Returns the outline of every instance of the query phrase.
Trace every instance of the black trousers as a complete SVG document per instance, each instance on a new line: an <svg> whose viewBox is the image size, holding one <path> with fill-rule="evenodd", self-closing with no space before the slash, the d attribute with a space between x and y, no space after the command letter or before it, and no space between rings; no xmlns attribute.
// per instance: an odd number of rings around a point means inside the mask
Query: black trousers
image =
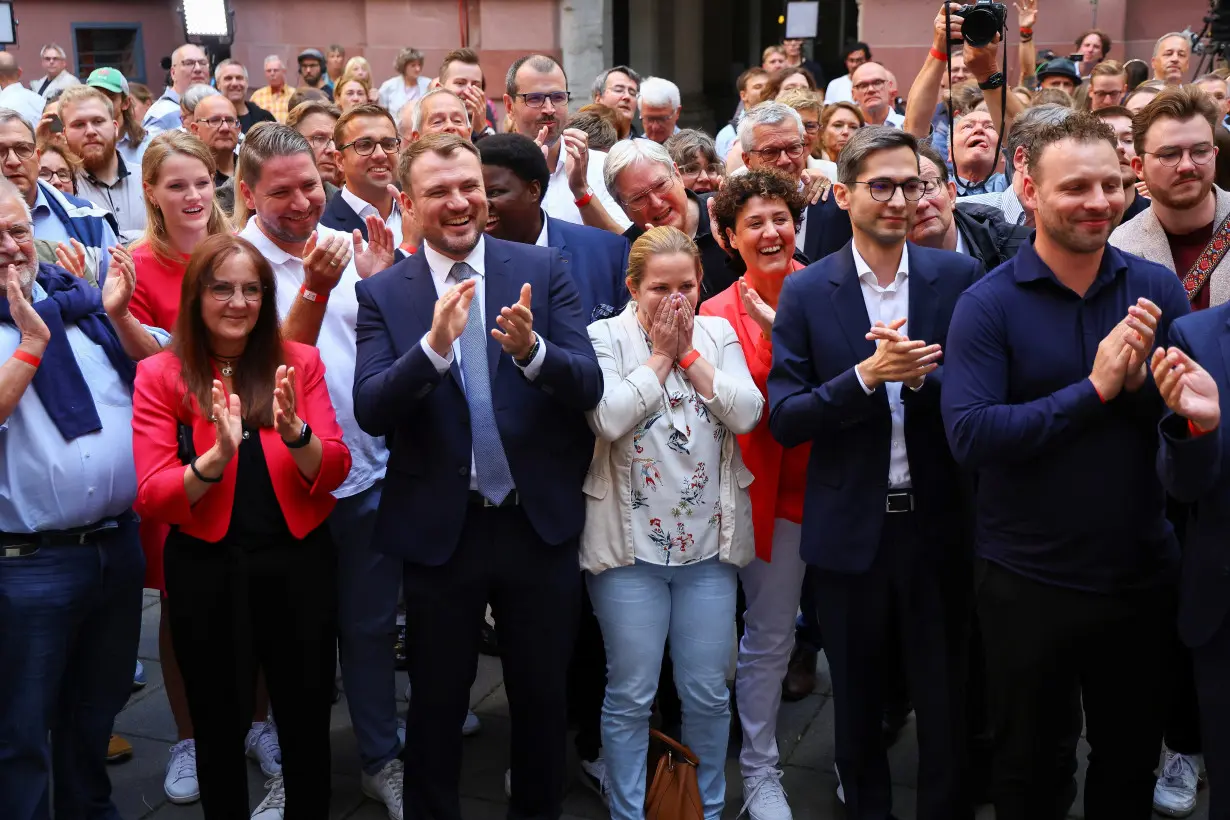
<svg viewBox="0 0 1230 820"><path fill-rule="evenodd" d="M1141 663L1142 658L1163 658L1168 649L1175 616L1175 596L1170 586L1111 595L1078 591L1035 582L990 562L980 562L977 589L978 608L983 632L994 749L992 793L998 820L1048 820L1065 817L1075 793L1074 770L1057 769L1055 750L1070 733L1072 699L1081 697L1091 751L1085 785L1084 807L1086 820L1148 820L1151 816L1155 769L1163 732L1166 686L1164 663Z"/></svg>
<svg viewBox="0 0 1230 820"><path fill-rule="evenodd" d="M172 640L182 673L195 733L202 808L207 819L232 820L251 814L244 740L250 726L258 668L264 671L273 711L277 715L287 799L285 820L328 817L331 771L329 728L336 657L337 614L336 555L326 528L321 527L301 541L289 539L250 550L226 541L210 544L173 533L165 545L164 568Z"/></svg>
<svg viewBox="0 0 1230 820"><path fill-rule="evenodd" d="M520 507L488 508L471 504L456 550L446 563L433 567L407 563L404 571L408 666L413 693L408 713L403 810L405 820L461 820L459 788L463 740L458 730L467 712L470 687L476 673L481 620L489 601L498 627L503 673L511 720L511 796L509 818L559 818L566 780L567 680L579 615L577 541L550 546L539 538Z"/></svg>
<svg viewBox="0 0 1230 820"><path fill-rule="evenodd" d="M846 816L852 820L887 820L891 811L891 780L881 726L884 706L898 679L896 655L904 669L916 713L919 745L918 802L916 816L921 820L953 820L971 815L970 807L962 798L960 748L964 741L964 718L961 693L965 631L956 636L953 602L945 599L954 586L945 576L952 568L930 558L923 558L925 536L914 513L887 514L877 557L866 574L850 575L820 570L815 575L817 612L832 675L836 725L836 760L846 795Z"/></svg>
<svg viewBox="0 0 1230 820"><path fill-rule="evenodd" d="M1195 675L1195 683L1199 698L1199 710L1209 788L1210 805L1209 820L1230 820L1230 623L1225 623L1210 642L1192 651Z"/></svg>
<svg viewBox="0 0 1230 820"><path fill-rule="evenodd" d="M568 671L568 704L569 720L576 728L575 746L579 757L583 760L592 762L601 755L601 713L606 687L606 662L605 647L600 625L594 613L582 572L578 576L581 587L581 601L575 645Z"/></svg>

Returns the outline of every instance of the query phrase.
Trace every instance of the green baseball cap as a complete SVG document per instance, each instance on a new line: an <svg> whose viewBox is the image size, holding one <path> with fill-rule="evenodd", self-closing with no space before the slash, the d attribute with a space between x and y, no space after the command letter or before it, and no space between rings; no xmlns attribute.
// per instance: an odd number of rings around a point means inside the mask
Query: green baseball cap
<svg viewBox="0 0 1230 820"><path fill-rule="evenodd" d="M94 70L87 79L87 85L115 93L122 93L127 95L129 91L129 85L122 73L115 68L103 67Z"/></svg>

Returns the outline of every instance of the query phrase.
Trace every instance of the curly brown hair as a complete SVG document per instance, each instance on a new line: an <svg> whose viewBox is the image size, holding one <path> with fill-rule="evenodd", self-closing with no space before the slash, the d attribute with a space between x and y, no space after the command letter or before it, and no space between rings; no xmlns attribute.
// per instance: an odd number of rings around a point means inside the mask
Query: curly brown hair
<svg viewBox="0 0 1230 820"><path fill-rule="evenodd" d="M714 217L723 238L735 229L739 214L750 199L757 197L764 199L780 199L789 210L796 229L800 226L804 204L804 199L793 180L776 170L760 169L728 177L723 188L713 197Z"/></svg>

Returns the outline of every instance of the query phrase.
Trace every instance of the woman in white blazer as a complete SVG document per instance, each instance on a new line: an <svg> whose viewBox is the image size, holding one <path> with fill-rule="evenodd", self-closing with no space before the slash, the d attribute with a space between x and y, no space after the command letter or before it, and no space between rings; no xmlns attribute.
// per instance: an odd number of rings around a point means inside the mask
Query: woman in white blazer
<svg viewBox="0 0 1230 820"><path fill-rule="evenodd" d="M706 818L720 818L724 803L724 770L730 717L726 673L733 650L737 570L755 555L748 485L753 480L740 455L736 437L755 428L765 403L751 377L738 338L726 318L695 316L702 269L695 243L675 228L659 227L647 231L630 249L627 283L633 299L619 316L591 324L589 334L604 374L604 397L588 417L598 440L586 483L587 515L580 556L606 648L608 681L602 716L602 738L614 820L639 820L643 818L649 719L668 635L683 712L683 740L700 758L699 783Z"/></svg>

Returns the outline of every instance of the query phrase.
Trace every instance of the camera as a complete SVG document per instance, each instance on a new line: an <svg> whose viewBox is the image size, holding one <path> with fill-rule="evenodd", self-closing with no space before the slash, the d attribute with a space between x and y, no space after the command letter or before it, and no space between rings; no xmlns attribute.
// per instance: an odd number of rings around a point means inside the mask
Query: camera
<svg viewBox="0 0 1230 820"><path fill-rule="evenodd" d="M1006 4L985 0L977 0L972 4L964 5L953 14L963 18L962 33L964 40L972 46L979 47L989 45L997 34L1004 30L1006 23Z"/></svg>

